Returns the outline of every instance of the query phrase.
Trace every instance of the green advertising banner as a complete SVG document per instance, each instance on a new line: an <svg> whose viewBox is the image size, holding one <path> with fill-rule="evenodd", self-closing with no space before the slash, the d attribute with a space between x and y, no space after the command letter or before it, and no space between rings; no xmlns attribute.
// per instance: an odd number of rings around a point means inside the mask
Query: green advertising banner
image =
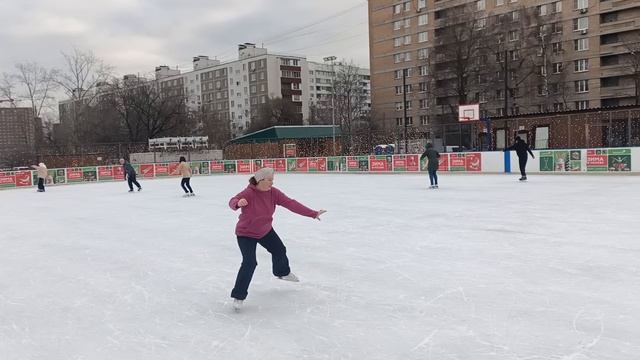
<svg viewBox="0 0 640 360"><path fill-rule="evenodd" d="M197 162L190 162L190 165L192 172L193 175L208 175L210 172L210 165L208 161L199 161Z"/></svg>
<svg viewBox="0 0 640 360"><path fill-rule="evenodd" d="M223 161L224 171L224 173L237 173L236 162L235 160L225 160L227 161Z"/></svg>
<svg viewBox="0 0 640 360"><path fill-rule="evenodd" d="M549 151L541 151L539 156L540 168L540 172L578 172L582 171L582 155L580 150L551 150Z"/></svg>
<svg viewBox="0 0 640 360"><path fill-rule="evenodd" d="M616 172L627 172L631 171L631 149L608 149L608 167L609 171Z"/></svg>
<svg viewBox="0 0 640 360"><path fill-rule="evenodd" d="M346 157L328 157L327 160L327 171L335 172L344 171L346 170Z"/></svg>
<svg viewBox="0 0 640 360"><path fill-rule="evenodd" d="M369 163L368 156L349 156L346 161L347 163L347 171L352 172L365 172L369 170Z"/></svg>

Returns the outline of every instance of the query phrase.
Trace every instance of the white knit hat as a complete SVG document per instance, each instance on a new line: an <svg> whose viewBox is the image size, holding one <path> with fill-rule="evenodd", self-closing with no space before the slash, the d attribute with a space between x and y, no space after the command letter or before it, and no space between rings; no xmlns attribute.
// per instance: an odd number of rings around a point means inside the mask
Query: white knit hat
<svg viewBox="0 0 640 360"><path fill-rule="evenodd" d="M255 181L258 182L274 174L274 169L269 167L265 167L260 169L254 174Z"/></svg>

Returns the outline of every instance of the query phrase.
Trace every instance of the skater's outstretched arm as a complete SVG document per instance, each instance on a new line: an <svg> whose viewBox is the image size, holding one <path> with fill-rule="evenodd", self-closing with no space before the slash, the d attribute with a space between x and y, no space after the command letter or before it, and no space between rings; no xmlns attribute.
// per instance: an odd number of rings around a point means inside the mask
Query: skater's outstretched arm
<svg viewBox="0 0 640 360"><path fill-rule="evenodd" d="M531 150L530 146L527 145L527 150L532 157L534 160L535 158L535 157Z"/></svg>
<svg viewBox="0 0 640 360"><path fill-rule="evenodd" d="M303 216L314 218L318 218L322 213L327 212L323 210L319 211L313 210L309 208L295 200L288 197L282 192L276 188L272 188L273 193L274 192L276 204L284 207L293 212Z"/></svg>

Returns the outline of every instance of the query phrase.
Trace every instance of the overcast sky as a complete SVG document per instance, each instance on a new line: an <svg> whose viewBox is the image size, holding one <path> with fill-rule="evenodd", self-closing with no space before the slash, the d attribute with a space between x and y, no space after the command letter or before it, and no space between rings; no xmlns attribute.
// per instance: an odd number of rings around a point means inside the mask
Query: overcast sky
<svg viewBox="0 0 640 360"><path fill-rule="evenodd" d="M321 61L322 57L330 55L353 60L362 67L369 67L368 49L367 0L114 0L1 0L0 13L0 72L13 72L15 62L36 61L42 65L52 67L62 67L61 51L69 51L74 47L93 51L96 55L115 67L117 74L136 73L150 73L158 65L178 66L183 70L190 70L192 56L207 55L223 60L237 59L237 44L246 42L263 43L270 51L306 55L308 59Z"/></svg>

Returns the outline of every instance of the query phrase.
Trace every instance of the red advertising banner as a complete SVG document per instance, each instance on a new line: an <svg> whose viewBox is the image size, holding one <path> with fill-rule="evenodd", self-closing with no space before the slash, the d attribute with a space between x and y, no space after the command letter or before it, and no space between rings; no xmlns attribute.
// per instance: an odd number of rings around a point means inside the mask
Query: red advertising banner
<svg viewBox="0 0 640 360"><path fill-rule="evenodd" d="M124 180L124 170L122 166L115 166L114 168L113 166L113 171L114 179L117 180Z"/></svg>
<svg viewBox="0 0 640 360"><path fill-rule="evenodd" d="M457 153L459 154L450 154L449 157L449 170L452 171L465 171L466 167L466 162L465 155L463 154Z"/></svg>
<svg viewBox="0 0 640 360"><path fill-rule="evenodd" d="M418 172L420 169L420 164L419 155L407 155L406 158L406 167L407 171L412 172Z"/></svg>
<svg viewBox="0 0 640 360"><path fill-rule="evenodd" d="M176 173L177 169L179 165L179 163L169 163L168 166L168 172L170 176L173 174L176 176L180 174L174 174Z"/></svg>
<svg viewBox="0 0 640 360"><path fill-rule="evenodd" d="M222 161L214 160L210 162L210 172L213 173L224 173L224 162Z"/></svg>
<svg viewBox="0 0 640 360"><path fill-rule="evenodd" d="M252 162L249 160L237 160L237 172L239 173L248 174L252 172Z"/></svg>
<svg viewBox="0 0 640 360"><path fill-rule="evenodd" d="M609 159L606 151L600 150L587 150L587 171L608 171Z"/></svg>
<svg viewBox="0 0 640 360"><path fill-rule="evenodd" d="M67 177L67 181L70 182L82 182L84 181L82 168L67 168L66 171Z"/></svg>
<svg viewBox="0 0 640 360"><path fill-rule="evenodd" d="M440 154L439 163L439 167L438 171L449 171L449 154L443 153L444 154Z"/></svg>
<svg viewBox="0 0 640 360"><path fill-rule="evenodd" d="M294 171L301 172L308 172L309 170L309 159L305 158L297 158L296 161L296 170Z"/></svg>
<svg viewBox="0 0 640 360"><path fill-rule="evenodd" d="M154 171L156 176L163 177L169 176L169 165L165 163L163 164L155 164L154 167Z"/></svg>
<svg viewBox="0 0 640 360"><path fill-rule="evenodd" d="M382 172L387 171L391 171L391 164L387 161L386 156L375 156L375 155L369 157L369 170L372 171L377 171Z"/></svg>
<svg viewBox="0 0 640 360"><path fill-rule="evenodd" d="M359 162L357 157L347 157L347 166L348 170L353 171L358 171L359 169Z"/></svg>
<svg viewBox="0 0 640 360"><path fill-rule="evenodd" d="M326 172L327 170L327 159L325 158L317 158L317 171L322 172Z"/></svg>
<svg viewBox="0 0 640 360"><path fill-rule="evenodd" d="M466 159L466 171L471 172L480 172L482 169L481 153L467 153L465 157Z"/></svg>
<svg viewBox="0 0 640 360"><path fill-rule="evenodd" d="M255 172L264 167L265 167L263 164L263 160L261 159L255 159L257 160L253 160L253 167L252 171Z"/></svg>
<svg viewBox="0 0 640 360"><path fill-rule="evenodd" d="M113 180L114 178L114 168L110 166L99 166L97 172L98 170L98 177L99 181L106 180Z"/></svg>
<svg viewBox="0 0 640 360"><path fill-rule="evenodd" d="M140 172L143 178L153 178L154 176L154 165L152 164L140 164Z"/></svg>
<svg viewBox="0 0 640 360"><path fill-rule="evenodd" d="M276 159L275 162L275 166L274 168L276 172L286 172L287 166L287 164L286 159Z"/></svg>
<svg viewBox="0 0 640 360"><path fill-rule="evenodd" d="M16 181L16 185L19 187L29 187L34 185L33 180L32 172L30 171L21 171L15 173Z"/></svg>
<svg viewBox="0 0 640 360"><path fill-rule="evenodd" d="M275 169L275 160L273 159L263 159L262 161L262 165L263 167L267 167Z"/></svg>
<svg viewBox="0 0 640 360"><path fill-rule="evenodd" d="M400 172L407 171L407 161L404 155L394 155L393 158L393 167L394 171Z"/></svg>
<svg viewBox="0 0 640 360"><path fill-rule="evenodd" d="M0 173L0 188L9 187L15 187L16 185L16 177L15 175L11 175L8 173Z"/></svg>

